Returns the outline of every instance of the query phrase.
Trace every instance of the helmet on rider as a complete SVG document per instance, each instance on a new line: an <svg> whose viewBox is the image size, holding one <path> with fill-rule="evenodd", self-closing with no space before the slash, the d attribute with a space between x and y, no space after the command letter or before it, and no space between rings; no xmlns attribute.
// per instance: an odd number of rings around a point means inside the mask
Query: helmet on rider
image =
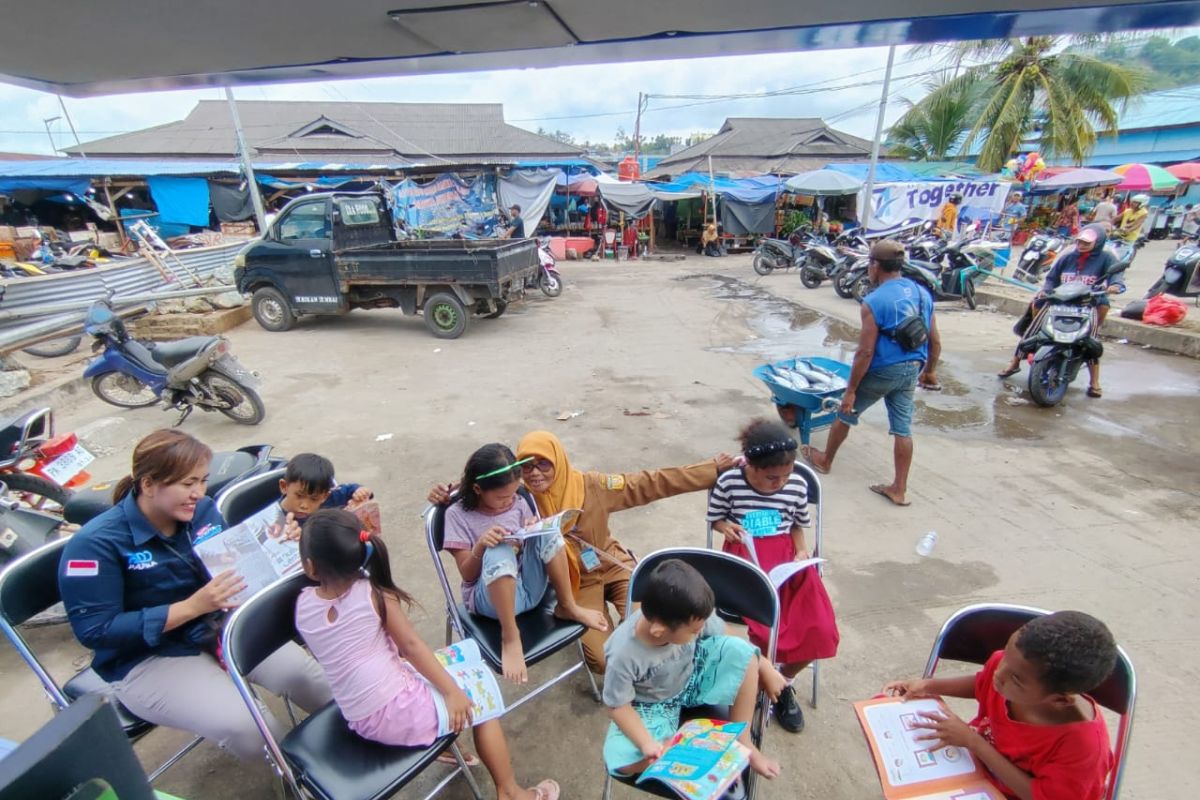
<svg viewBox="0 0 1200 800"><path fill-rule="evenodd" d="M960 192L951 192L948 197L949 202L956 204L960 204L963 200L963 194Z"/></svg>
<svg viewBox="0 0 1200 800"><path fill-rule="evenodd" d="M1149 196L1144 194L1138 194L1131 197L1131 203L1138 205L1147 205L1150 200Z"/></svg>

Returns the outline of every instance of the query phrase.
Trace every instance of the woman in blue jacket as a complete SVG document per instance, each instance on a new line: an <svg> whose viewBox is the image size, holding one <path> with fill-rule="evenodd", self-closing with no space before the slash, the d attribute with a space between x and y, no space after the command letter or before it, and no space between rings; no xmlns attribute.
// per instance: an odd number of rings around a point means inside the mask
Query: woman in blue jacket
<svg viewBox="0 0 1200 800"><path fill-rule="evenodd" d="M116 698L133 714L148 722L194 732L245 759L258 758L264 743L245 705L217 657L217 644L225 612L234 606L230 601L245 585L235 569L211 577L191 546L196 538L226 524L205 491L212 452L208 446L177 430L159 430L142 439L133 450L132 471L114 490L115 506L87 524L67 542L60 565L59 586L72 628L79 642L94 651L92 669L112 685ZM309 713L331 701L331 693L318 664L295 644L288 644L248 676L269 691L284 695ZM267 723L282 735L286 730L267 712Z"/></svg>

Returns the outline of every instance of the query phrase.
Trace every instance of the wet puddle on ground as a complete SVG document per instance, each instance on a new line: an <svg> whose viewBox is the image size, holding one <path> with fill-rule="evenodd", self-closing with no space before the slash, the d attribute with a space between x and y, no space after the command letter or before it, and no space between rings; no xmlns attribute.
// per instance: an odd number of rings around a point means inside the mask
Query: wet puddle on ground
<svg viewBox="0 0 1200 800"><path fill-rule="evenodd" d="M716 299L738 303L753 337L739 344L709 348L715 352L757 355L765 362L804 356L821 356L849 363L857 346L858 329L842 321L773 294L765 289L725 275L692 273L676 280L705 282ZM990 365L982 372L979 366L953 356L947 356L939 367L937 374L944 390L935 393L917 390L915 423L934 429L1009 440L1041 439L1036 407L1014 387L999 387Z"/></svg>

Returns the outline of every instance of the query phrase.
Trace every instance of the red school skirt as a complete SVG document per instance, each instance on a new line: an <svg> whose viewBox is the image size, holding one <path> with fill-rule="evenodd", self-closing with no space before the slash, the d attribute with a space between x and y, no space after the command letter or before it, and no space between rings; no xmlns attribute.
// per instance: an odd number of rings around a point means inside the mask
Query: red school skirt
<svg viewBox="0 0 1200 800"><path fill-rule="evenodd" d="M840 639L832 604L817 569L806 569L789 579L779 590L780 604L780 630L777 644L776 663L789 664L835 657ZM755 538L755 548L764 571L768 572L777 565L795 560L795 545L789 534ZM768 645L769 628L751 620L746 620L750 640L765 653ZM749 561L749 553L743 544L725 541L722 550Z"/></svg>

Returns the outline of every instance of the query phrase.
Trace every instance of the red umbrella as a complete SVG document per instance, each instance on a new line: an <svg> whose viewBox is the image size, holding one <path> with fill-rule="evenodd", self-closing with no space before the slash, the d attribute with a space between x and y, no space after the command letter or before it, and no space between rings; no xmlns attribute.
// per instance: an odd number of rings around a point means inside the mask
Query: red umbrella
<svg viewBox="0 0 1200 800"><path fill-rule="evenodd" d="M1187 162L1167 167L1167 171L1181 180L1191 182L1200 181L1200 163L1196 162Z"/></svg>

